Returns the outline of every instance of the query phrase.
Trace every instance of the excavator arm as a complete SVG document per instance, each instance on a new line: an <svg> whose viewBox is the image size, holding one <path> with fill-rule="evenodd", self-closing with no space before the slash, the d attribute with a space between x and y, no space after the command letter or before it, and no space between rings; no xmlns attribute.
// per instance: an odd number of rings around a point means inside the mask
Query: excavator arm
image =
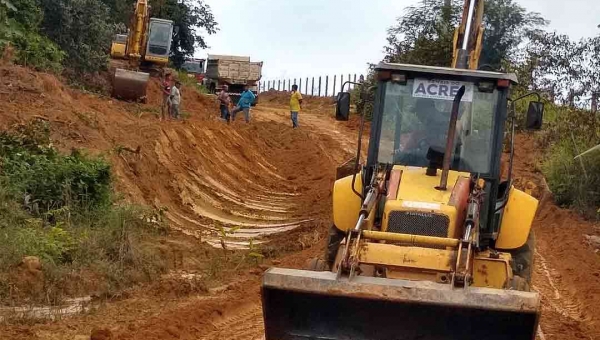
<svg viewBox="0 0 600 340"><path fill-rule="evenodd" d="M127 47L126 53L132 65L139 66L139 63L144 53L144 46L146 46L149 17L149 13L147 0L138 0L135 5L135 9L130 23Z"/></svg>
<svg viewBox="0 0 600 340"><path fill-rule="evenodd" d="M465 0L461 22L455 32L454 39L452 67L456 68L477 70L479 66L479 61L482 49L484 28L483 24L484 0Z"/></svg>

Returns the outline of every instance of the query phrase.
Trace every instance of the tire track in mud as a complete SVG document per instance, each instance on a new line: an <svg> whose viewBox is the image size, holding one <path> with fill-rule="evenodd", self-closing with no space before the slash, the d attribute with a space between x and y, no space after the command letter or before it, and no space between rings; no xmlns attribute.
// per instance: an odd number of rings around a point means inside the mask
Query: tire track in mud
<svg viewBox="0 0 600 340"><path fill-rule="evenodd" d="M201 129L192 124L175 130L163 130L156 142L154 148L159 164L172 174L169 185L185 209L171 206L167 215L177 230L196 237L215 247L227 247L233 249L242 249L250 245L250 239L255 244L267 242L269 238L288 232L313 220L306 216L323 216L323 208L313 202L329 193L330 182L323 173L328 171L332 173L335 166L350 155L347 146L351 141L347 138L339 138L340 132L328 132L323 126L329 125L331 119L326 116L307 115L303 131L294 130L283 124L281 112L257 107L254 122L249 125L235 123L234 127L223 125L221 129ZM248 132L258 135L248 141Z"/></svg>
<svg viewBox="0 0 600 340"><path fill-rule="evenodd" d="M262 311L260 304L253 304L244 306L232 312L230 312L211 321L214 326L215 330L203 336L200 340L264 340L264 331Z"/></svg>

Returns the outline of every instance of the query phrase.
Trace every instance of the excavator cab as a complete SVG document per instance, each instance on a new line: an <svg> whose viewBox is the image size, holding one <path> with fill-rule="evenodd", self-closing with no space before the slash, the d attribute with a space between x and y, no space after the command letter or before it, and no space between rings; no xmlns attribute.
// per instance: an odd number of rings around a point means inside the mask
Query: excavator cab
<svg viewBox="0 0 600 340"><path fill-rule="evenodd" d="M538 204L536 199L512 186L511 178L501 178L500 165L505 129L515 126L514 101L510 99L509 88L517 82L515 75L496 72L413 65L382 63L375 69L378 81L366 164L335 182L333 190L333 222L324 256L305 270L273 268L266 271L263 278L262 293L266 340L313 339L347 339L466 340L535 339L540 310L540 297L530 287L533 240L530 229ZM542 119L543 106L538 100L528 114L526 126L538 126ZM342 120L347 119L349 111L348 95L340 94L335 116Z"/></svg>
<svg viewBox="0 0 600 340"><path fill-rule="evenodd" d="M173 31L173 21L155 18L151 18L149 22L149 30L145 56L145 60L163 66L167 65L171 47L171 43Z"/></svg>

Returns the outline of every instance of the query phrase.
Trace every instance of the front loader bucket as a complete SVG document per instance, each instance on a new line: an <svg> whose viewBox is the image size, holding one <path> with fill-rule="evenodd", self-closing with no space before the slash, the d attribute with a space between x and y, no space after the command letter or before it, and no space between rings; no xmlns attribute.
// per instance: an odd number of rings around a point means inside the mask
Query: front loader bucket
<svg viewBox="0 0 600 340"><path fill-rule="evenodd" d="M534 340L539 317L540 301L537 293L483 288L452 288L448 285L422 281L411 281L357 276L350 281L346 278L336 280L336 273L272 268L264 274L262 289L263 309L266 340L315 339L345 339L444 340Z"/></svg>
<svg viewBox="0 0 600 340"><path fill-rule="evenodd" d="M146 93L149 79L149 75L148 73L133 71L117 68L115 71L113 81L113 97L125 100L140 101L146 101Z"/></svg>

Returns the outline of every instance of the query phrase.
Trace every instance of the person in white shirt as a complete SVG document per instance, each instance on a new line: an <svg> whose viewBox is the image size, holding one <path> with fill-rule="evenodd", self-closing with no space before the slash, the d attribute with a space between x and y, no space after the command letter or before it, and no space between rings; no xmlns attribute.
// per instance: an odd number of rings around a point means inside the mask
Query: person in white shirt
<svg viewBox="0 0 600 340"><path fill-rule="evenodd" d="M180 116L179 108L181 100L181 96L179 88L181 87L181 85L180 81L176 81L174 86L172 86L170 95L171 107L171 113L173 117L174 118L179 120Z"/></svg>

